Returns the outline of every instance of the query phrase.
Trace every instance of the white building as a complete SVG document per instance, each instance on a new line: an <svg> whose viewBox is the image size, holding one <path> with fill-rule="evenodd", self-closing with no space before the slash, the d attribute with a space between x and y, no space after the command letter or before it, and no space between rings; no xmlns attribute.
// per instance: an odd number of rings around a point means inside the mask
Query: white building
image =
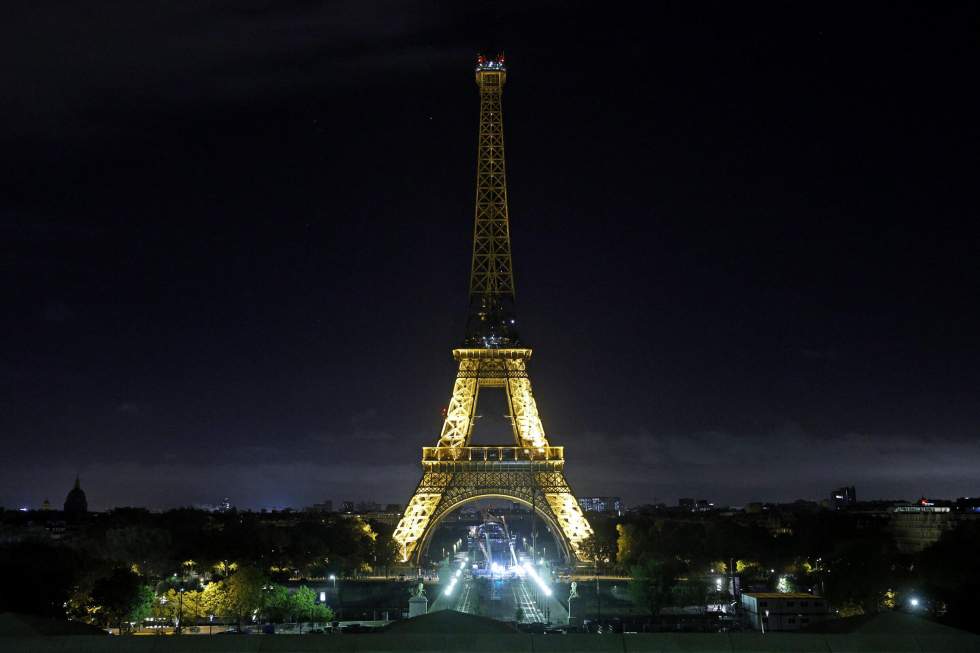
<svg viewBox="0 0 980 653"><path fill-rule="evenodd" d="M825 599L811 594L801 593L752 593L741 594L741 604L755 630L780 631L795 630L830 618L829 606Z"/></svg>

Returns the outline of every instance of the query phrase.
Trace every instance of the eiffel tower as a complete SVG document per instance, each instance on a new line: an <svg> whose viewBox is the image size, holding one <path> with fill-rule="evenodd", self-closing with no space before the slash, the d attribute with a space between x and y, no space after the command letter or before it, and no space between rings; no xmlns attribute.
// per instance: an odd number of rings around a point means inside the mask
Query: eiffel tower
<svg viewBox="0 0 980 653"><path fill-rule="evenodd" d="M437 447L422 447L423 476L393 535L401 550L402 562L419 562L439 521L460 506L482 498L502 497L528 505L543 519L560 542L567 561L574 562L583 558L581 546L593 533L565 477L563 448L549 445L533 396L526 366L533 351L520 344L514 310L515 295L512 268L504 152L502 94L507 75L503 54L495 59L478 57L475 74L480 93L480 114L474 236L469 291L470 305L463 348L452 350L459 369ZM502 388L506 396L514 438L512 444L497 446L470 446L479 394L482 388Z"/></svg>

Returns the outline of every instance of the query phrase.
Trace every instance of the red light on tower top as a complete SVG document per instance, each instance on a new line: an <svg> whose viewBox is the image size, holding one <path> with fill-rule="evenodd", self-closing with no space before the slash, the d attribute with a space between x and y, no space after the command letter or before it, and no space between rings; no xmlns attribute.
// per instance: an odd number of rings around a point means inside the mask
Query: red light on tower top
<svg viewBox="0 0 980 653"><path fill-rule="evenodd" d="M478 53L476 69L478 72L487 70L498 71L505 71L506 69L504 64L505 60L504 53L499 53L496 58L488 58L481 54Z"/></svg>

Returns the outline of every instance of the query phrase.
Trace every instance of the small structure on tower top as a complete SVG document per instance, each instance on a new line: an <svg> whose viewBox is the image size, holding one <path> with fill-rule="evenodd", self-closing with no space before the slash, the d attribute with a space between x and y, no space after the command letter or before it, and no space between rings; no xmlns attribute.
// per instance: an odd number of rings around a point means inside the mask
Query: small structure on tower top
<svg viewBox="0 0 980 653"><path fill-rule="evenodd" d="M499 53L496 58L488 58L481 54L477 56L476 72L487 70L500 71L506 71L504 53Z"/></svg>

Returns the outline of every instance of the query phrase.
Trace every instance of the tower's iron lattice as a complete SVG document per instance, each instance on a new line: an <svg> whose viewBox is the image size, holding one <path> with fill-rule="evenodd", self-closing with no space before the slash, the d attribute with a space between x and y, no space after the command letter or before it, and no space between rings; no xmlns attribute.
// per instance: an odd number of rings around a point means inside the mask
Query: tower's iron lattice
<svg viewBox="0 0 980 653"><path fill-rule="evenodd" d="M452 351L459 368L437 447L423 447L423 476L394 533L404 561L419 560L438 522L456 507L483 497L506 497L534 507L557 535L569 560L582 559L581 544L593 534L565 477L563 447L550 446L539 415L526 368L532 352L520 344L514 310L514 286L511 253L504 153L502 94L506 73L503 56L489 60L480 56L475 72L481 100L473 248L469 290L470 308L463 348ZM515 443L501 446L470 446L480 389L499 388L505 392Z"/></svg>

